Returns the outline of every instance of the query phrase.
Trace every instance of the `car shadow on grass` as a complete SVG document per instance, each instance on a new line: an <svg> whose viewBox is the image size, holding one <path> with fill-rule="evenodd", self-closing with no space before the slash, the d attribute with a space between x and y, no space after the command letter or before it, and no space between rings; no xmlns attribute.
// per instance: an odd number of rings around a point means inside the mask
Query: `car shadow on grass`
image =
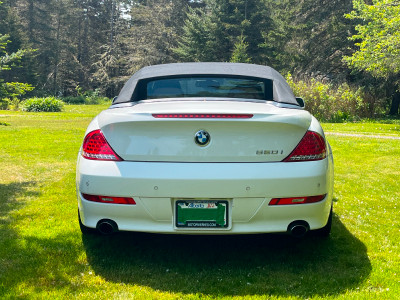
<svg viewBox="0 0 400 300"><path fill-rule="evenodd" d="M297 240L285 235L261 234L257 235L219 236L186 236L133 233L122 233L112 236L84 235L83 240L89 263L97 274L109 281L147 286L157 290L190 294L199 293L215 296L252 295L271 295L311 297L344 293L346 290L356 288L367 278L371 271L371 266L365 245L348 231L338 217L334 214L332 233L327 240L310 235L301 240Z"/></svg>
<svg viewBox="0 0 400 300"><path fill-rule="evenodd" d="M19 222L26 218L31 220L32 228L38 223L47 221L42 219L37 219L35 212L19 214L18 211L24 208L30 201L35 202L42 194L36 181L24 181L0 184L0 299L13 299L17 298L28 299L42 297L31 293L37 293L63 290L73 293L77 287L72 283L70 274L79 274L86 271L86 264L80 261L79 257L83 250L80 240L76 231L76 242L70 231L55 235L41 236L31 232L31 234L21 235L19 226Z"/></svg>
<svg viewBox="0 0 400 300"><path fill-rule="evenodd" d="M18 268L21 264L17 257L20 256L18 242L19 244L19 237L17 233L13 228L14 218L11 213L21 208L26 204L26 201L20 199L22 195L32 197L39 195L34 189L36 182L28 181L22 182L12 182L5 184L0 183L0 298L3 298L3 294L9 291L11 287L7 285L14 280L10 278L10 271ZM18 265L13 263L18 261Z"/></svg>

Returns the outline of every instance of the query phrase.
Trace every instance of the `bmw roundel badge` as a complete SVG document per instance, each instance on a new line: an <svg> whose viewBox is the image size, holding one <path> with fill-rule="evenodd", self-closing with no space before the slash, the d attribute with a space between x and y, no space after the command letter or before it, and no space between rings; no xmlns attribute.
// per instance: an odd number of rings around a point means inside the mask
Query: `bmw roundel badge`
<svg viewBox="0 0 400 300"><path fill-rule="evenodd" d="M200 131L196 132L194 140L195 140L196 144L198 144L200 146L206 146L210 141L210 135L207 131L203 130L198 130Z"/></svg>

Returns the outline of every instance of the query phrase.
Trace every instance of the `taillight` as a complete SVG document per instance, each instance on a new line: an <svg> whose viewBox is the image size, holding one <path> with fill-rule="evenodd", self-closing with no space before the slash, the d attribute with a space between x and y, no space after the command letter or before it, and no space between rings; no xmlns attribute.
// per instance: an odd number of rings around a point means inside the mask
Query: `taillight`
<svg viewBox="0 0 400 300"><path fill-rule="evenodd" d="M114 204L125 204L136 205L136 203L134 199L129 197L117 197L111 196L91 195L82 193L83 198L89 201L96 202Z"/></svg>
<svg viewBox="0 0 400 300"><path fill-rule="evenodd" d="M326 156L326 146L324 138L319 134L315 132L311 131L307 131L307 132L304 136L300 142L288 157L283 160L284 162L307 161L323 160Z"/></svg>
<svg viewBox="0 0 400 300"><path fill-rule="evenodd" d="M195 118L195 119L199 118L203 118L210 119L208 118L219 119L248 119L253 117L253 114L196 114L184 113L182 114L153 114L151 115L155 118Z"/></svg>
<svg viewBox="0 0 400 300"><path fill-rule="evenodd" d="M322 195L315 196L299 197L279 198L274 198L270 200L269 205L288 205L299 204L314 203L322 201L326 196L326 194Z"/></svg>
<svg viewBox="0 0 400 300"><path fill-rule="evenodd" d="M87 134L84 140L82 150L82 156L88 159L95 160L121 161L122 159L115 153L111 147L107 142L104 136L100 130L96 130Z"/></svg>

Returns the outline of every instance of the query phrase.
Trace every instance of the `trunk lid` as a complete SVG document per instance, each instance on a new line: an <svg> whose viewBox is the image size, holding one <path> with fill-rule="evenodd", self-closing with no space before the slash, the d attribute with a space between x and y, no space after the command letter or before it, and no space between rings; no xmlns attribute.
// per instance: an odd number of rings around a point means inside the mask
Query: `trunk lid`
<svg viewBox="0 0 400 300"><path fill-rule="evenodd" d="M306 111L297 109L281 108L269 103L242 102L243 101L165 101L143 102L130 107L108 109L98 116L98 123L107 141L120 157L128 161L179 162L276 162L281 161L290 154L300 141L310 126L312 116ZM152 114L253 114L251 118L242 119L228 118L155 118ZM203 130L209 134L210 140L207 145L202 146L195 142L196 133Z"/></svg>

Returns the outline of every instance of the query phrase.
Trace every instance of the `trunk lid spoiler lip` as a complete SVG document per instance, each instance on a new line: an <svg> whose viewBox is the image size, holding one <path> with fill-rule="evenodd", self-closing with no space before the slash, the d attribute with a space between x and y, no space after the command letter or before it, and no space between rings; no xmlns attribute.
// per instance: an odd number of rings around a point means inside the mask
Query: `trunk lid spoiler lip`
<svg viewBox="0 0 400 300"><path fill-rule="evenodd" d="M304 110L304 108L297 105L281 102L277 102L273 100L248 99L242 98L222 98L200 97L192 97L188 98L169 98L149 99L132 102L120 103L112 104L108 109L122 108L127 107L132 107L140 104L149 103L175 102L186 101L194 101L209 102L220 101L252 103L261 103L270 104L276 107L283 108L295 109L300 110Z"/></svg>
<svg viewBox="0 0 400 300"><path fill-rule="evenodd" d="M288 109L279 103L279 107L272 102L262 103L256 101L251 103L247 102L248 106L244 101L235 101L236 106L221 106L216 103L217 101L208 102L210 106L203 101L192 101L193 106L187 102L182 102L182 105L173 105L169 106L169 101L147 101L141 101L129 106L105 110L98 115L98 122L100 129L113 124L131 122L141 122L146 121L165 122L165 119L158 119L153 117L153 114L240 114L251 114L254 116L248 119L212 119L216 122L224 120L228 122L266 122L290 124L302 127L305 131L310 127L312 116L308 111L301 109ZM177 122L194 120L198 121L203 119L178 119L169 118L168 121L173 121ZM226 101L223 105L227 105Z"/></svg>

